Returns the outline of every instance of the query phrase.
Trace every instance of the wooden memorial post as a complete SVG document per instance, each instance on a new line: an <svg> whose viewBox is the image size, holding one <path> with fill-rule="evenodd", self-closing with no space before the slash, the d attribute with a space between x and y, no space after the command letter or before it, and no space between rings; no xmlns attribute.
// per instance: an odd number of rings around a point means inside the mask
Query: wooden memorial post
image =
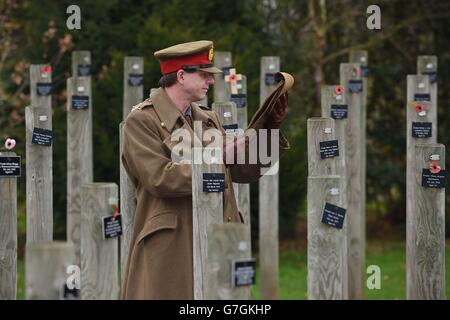
<svg viewBox="0 0 450 320"><path fill-rule="evenodd" d="M123 120L125 120L131 110L133 106L143 101L143 92L144 86L143 82L144 78L144 61L143 57L125 57L124 63L123 94Z"/></svg>
<svg viewBox="0 0 450 320"><path fill-rule="evenodd" d="M92 125L92 104L91 81L90 76L83 76L81 77L74 77L67 79L67 181L67 239L74 244L77 264L80 265L80 227L81 205L81 186L85 183L89 183L93 181L93 148Z"/></svg>
<svg viewBox="0 0 450 320"><path fill-rule="evenodd" d="M278 281L279 273L278 223L279 215L278 174L278 173L269 175L265 175L260 178L259 183L259 246L260 264L261 270L260 275L261 291L262 299L274 300L279 299L279 285ZM262 104L266 98L275 87L275 75L280 69L280 61L279 57L261 57L260 88L260 104Z"/></svg>
<svg viewBox="0 0 450 320"><path fill-rule="evenodd" d="M237 108L237 117L238 129L245 131L248 125L247 90L247 81L246 76L242 75L240 80L238 80L236 85L237 89L237 94L231 94L231 101L235 103ZM243 216L245 224L249 227L249 231L251 231L250 199L250 184L237 184L239 189L238 196L238 207Z"/></svg>
<svg viewBox="0 0 450 320"><path fill-rule="evenodd" d="M81 196L82 203L80 228L81 232L81 298L91 300L113 300L118 299L119 293L119 273L118 246L117 239L113 238L108 238L104 239L103 218L113 216L114 210L118 204L118 186L114 183L90 183L82 185Z"/></svg>
<svg viewBox="0 0 450 320"><path fill-rule="evenodd" d="M194 299L249 299L249 285L233 285L232 276L245 281L254 277L254 261L250 261L250 246L247 226L235 223L223 223L223 192L225 188L225 178L223 170L222 148L204 148L194 147L192 155L192 164L193 176L192 180L193 202L193 247ZM201 128L198 124L194 122L194 129L196 137L202 137ZM253 267L248 265L248 263L253 263Z"/></svg>
<svg viewBox="0 0 450 320"><path fill-rule="evenodd" d="M443 171L445 171L445 147L437 143L437 59L432 56L421 56L418 60L418 71L421 75L408 75L407 80L407 299L445 299L445 214L444 185L441 184Z"/></svg>
<svg viewBox="0 0 450 320"><path fill-rule="evenodd" d="M368 52L365 50L360 50L356 51L350 51L350 63L360 63L360 74L363 85L363 89L361 93L362 98L361 103L361 135L360 139L361 149L361 161L362 165L361 178L361 199L362 213L366 216L366 189L367 161L366 157L367 135L367 107L368 85L369 68L368 67Z"/></svg>
<svg viewBox="0 0 450 320"><path fill-rule="evenodd" d="M215 79L214 88L214 102L226 102L230 101L230 90L229 86L225 83L225 76L227 76L232 66L232 56L231 52L226 52L216 51L214 54L214 66L222 70L224 72L221 74L214 74L214 81Z"/></svg>
<svg viewBox="0 0 450 320"><path fill-rule="evenodd" d="M67 242L53 241L55 242L48 242L30 243L26 244L25 263L27 272L25 282L26 283L25 296L27 300L46 300L79 299L76 295L80 291L68 291L67 284L68 277L72 275L77 276L76 272L72 271L69 267L73 266L77 267L75 263L75 255L73 243Z"/></svg>
<svg viewBox="0 0 450 320"><path fill-rule="evenodd" d="M20 176L20 157L17 157L15 153L11 152L0 152L0 300L15 300L17 288L17 177Z"/></svg>
<svg viewBox="0 0 450 320"><path fill-rule="evenodd" d="M30 72L31 106L26 107L25 111L26 125L26 199L27 224L26 242L29 243L53 241L53 199L52 176L52 138L53 140L52 125L51 92L51 67L47 65L30 65Z"/></svg>
<svg viewBox="0 0 450 320"><path fill-rule="evenodd" d="M340 141L336 139L335 122L332 118L312 118L307 121L308 139L308 299L347 299L348 295L346 225L346 202L344 184L344 177L335 173L342 169L343 163L340 153L342 149ZM322 96L328 96L330 89L334 90L334 85L322 89ZM326 99L329 103L332 99Z"/></svg>
<svg viewBox="0 0 450 320"><path fill-rule="evenodd" d="M119 126L120 153L119 157L120 161L120 210L122 217L122 222L123 234L119 240L120 244L120 272L121 276L124 274L133 230L136 205L136 191L134 186L123 167L121 155L123 150L123 130L124 122L130 111L133 106L143 101L143 80L138 79L138 75L144 75L144 61L143 57L125 57L124 68L124 80L123 84L124 88L123 107L123 121Z"/></svg>
<svg viewBox="0 0 450 320"><path fill-rule="evenodd" d="M73 51L72 54L72 77L88 77L90 80L92 71L91 64L91 55L90 51Z"/></svg>
<svg viewBox="0 0 450 320"><path fill-rule="evenodd" d="M412 207L407 216L408 239L407 248L407 299L422 300L446 300L445 287L445 162L445 147L441 144L418 144L414 145L413 182L413 193L414 197Z"/></svg>
<svg viewBox="0 0 450 320"><path fill-rule="evenodd" d="M362 145L360 140L362 136L362 101L363 83L361 79L360 64L354 63L344 63L340 65L340 84L344 87L345 97L348 107L348 113L345 146L345 157L347 188L346 192L347 196L347 227L348 261L349 299L362 299L364 291L365 263L365 214L363 210L363 189L361 176L363 171L362 156Z"/></svg>

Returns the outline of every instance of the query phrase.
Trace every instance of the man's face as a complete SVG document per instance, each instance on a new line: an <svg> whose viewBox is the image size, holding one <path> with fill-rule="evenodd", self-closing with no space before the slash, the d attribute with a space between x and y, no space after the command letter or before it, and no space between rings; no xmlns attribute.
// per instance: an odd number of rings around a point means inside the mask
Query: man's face
<svg viewBox="0 0 450 320"><path fill-rule="evenodd" d="M192 73L184 72L183 77L184 77L183 86L187 94L191 97L191 101L198 101L203 99L207 93L209 86L214 84L214 78L212 73L202 72L204 71L197 71Z"/></svg>

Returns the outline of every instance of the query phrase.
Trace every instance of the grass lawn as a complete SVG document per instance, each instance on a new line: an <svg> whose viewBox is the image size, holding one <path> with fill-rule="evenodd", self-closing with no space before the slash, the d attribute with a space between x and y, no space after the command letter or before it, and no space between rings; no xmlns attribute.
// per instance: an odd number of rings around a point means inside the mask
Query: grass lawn
<svg viewBox="0 0 450 320"><path fill-rule="evenodd" d="M373 265L378 265L381 270L381 275L382 281L380 290L373 290L365 289L365 299L406 299L406 268L405 243L397 243L369 242L366 252L366 266ZM280 262L279 266L280 282L280 299L292 300L303 299L307 299L307 253L306 248L301 250L285 249L280 252ZM18 282L17 299L24 299L24 265L23 261L19 261L18 268ZM257 282L253 289L253 295L254 299L260 299L259 280L258 275L259 271L257 268ZM450 272L446 272L446 296L450 297ZM447 241L446 250L446 270L450 265L450 246Z"/></svg>
<svg viewBox="0 0 450 320"><path fill-rule="evenodd" d="M369 242L366 251L366 267L370 265L378 265L381 270L381 289L377 290L369 290L366 286L365 291L365 299L373 300L376 299L391 300L398 299L406 299L406 264L405 243L395 243ZM280 299L287 300L307 299L307 248L299 250L288 250L280 252L279 276L280 286ZM253 295L254 299L261 299L259 286L258 269L257 270L257 282L253 289ZM446 272L446 296L450 297L450 272ZM448 270L450 263L450 247L447 241L446 250L446 270Z"/></svg>

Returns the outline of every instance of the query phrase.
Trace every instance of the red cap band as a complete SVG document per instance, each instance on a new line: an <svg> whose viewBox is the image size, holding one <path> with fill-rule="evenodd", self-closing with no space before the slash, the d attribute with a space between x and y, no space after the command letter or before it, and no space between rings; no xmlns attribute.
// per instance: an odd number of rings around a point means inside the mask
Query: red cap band
<svg viewBox="0 0 450 320"><path fill-rule="evenodd" d="M164 75L174 72L182 68L187 66L194 65L211 64L211 61L209 59L209 55L208 51L204 51L190 55L176 57L166 60L160 62L161 73Z"/></svg>

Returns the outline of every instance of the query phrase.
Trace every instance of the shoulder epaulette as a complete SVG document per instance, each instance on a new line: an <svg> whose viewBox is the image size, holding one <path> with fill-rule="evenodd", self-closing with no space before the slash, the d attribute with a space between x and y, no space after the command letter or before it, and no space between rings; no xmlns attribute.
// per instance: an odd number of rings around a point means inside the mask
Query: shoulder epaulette
<svg viewBox="0 0 450 320"><path fill-rule="evenodd" d="M152 102L150 98L148 98L142 102L132 107L131 112L138 110L140 111L145 108L149 106L152 106Z"/></svg>

